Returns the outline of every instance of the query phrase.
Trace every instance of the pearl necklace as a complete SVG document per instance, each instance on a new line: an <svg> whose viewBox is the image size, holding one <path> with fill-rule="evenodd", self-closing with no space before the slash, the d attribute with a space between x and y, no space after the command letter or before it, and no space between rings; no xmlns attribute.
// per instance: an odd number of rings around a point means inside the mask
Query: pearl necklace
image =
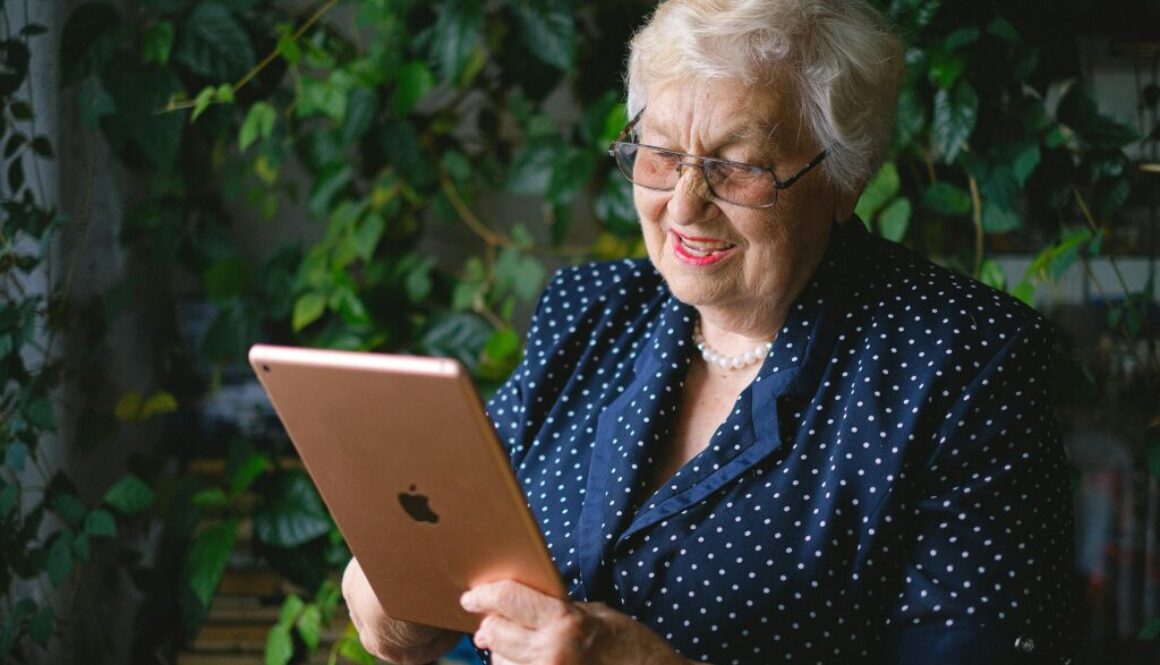
<svg viewBox="0 0 1160 665"><path fill-rule="evenodd" d="M729 370L745 368L767 357L773 345L773 341L764 342L759 344L752 350L738 355L730 356L722 354L710 347L705 340L701 331L701 323L699 319L694 323L693 342L705 361L716 365L722 369Z"/></svg>

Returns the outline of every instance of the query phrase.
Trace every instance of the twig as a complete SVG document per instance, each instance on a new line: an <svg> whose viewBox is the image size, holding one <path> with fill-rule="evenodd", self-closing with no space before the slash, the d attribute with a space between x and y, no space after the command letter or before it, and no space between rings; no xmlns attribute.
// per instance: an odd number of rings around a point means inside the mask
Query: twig
<svg viewBox="0 0 1160 665"><path fill-rule="evenodd" d="M978 183L974 176L968 176L968 180L972 205L972 217L975 233L975 255L973 275L977 280L981 275L984 251L985 234L982 219L982 203Z"/></svg>
<svg viewBox="0 0 1160 665"><path fill-rule="evenodd" d="M1073 187L1073 192L1077 202L1090 228L1094 234L1099 234L1100 230L1094 219L1090 209L1077 187ZM1130 304L1130 292L1126 280L1121 271L1115 256L1111 255L1106 256L1117 279L1117 281L1124 294L1126 306ZM1133 314L1136 309L1132 306Z"/></svg>
<svg viewBox="0 0 1160 665"><path fill-rule="evenodd" d="M235 94L250 82L276 59L280 55L276 46L270 51L256 64L231 86L232 90ZM326 0L302 25L291 34L291 40L295 42L337 4L339 0ZM189 100L181 102L172 101L157 113L162 113L193 108L197 105L196 100Z"/></svg>
<svg viewBox="0 0 1160 665"><path fill-rule="evenodd" d="M467 206L447 174L439 173L441 187L454 209L470 230L474 233L490 247L509 246L515 244L510 238L488 229Z"/></svg>

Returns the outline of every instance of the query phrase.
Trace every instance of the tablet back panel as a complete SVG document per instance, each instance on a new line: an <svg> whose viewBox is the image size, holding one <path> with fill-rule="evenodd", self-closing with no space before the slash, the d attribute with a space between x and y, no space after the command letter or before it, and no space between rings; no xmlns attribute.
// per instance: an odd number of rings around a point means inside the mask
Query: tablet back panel
<svg viewBox="0 0 1160 665"><path fill-rule="evenodd" d="M309 472L387 614L396 618L473 633L480 619L457 605L460 594L476 584L512 578L560 598L565 593L504 452L464 369L454 360L305 349L259 345L252 348L249 359Z"/></svg>

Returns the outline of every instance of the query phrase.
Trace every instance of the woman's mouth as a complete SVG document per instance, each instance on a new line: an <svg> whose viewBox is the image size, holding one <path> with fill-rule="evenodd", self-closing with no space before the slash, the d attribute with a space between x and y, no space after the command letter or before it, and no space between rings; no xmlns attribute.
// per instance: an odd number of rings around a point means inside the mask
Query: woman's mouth
<svg viewBox="0 0 1160 665"><path fill-rule="evenodd" d="M690 265L703 266L713 264L725 259L736 251L737 246L727 242L710 238L686 236L675 231L670 231L675 254L678 259Z"/></svg>

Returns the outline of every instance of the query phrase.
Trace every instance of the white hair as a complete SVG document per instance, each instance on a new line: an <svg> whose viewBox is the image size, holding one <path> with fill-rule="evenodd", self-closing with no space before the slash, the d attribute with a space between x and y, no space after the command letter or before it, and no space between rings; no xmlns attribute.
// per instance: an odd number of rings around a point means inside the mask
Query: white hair
<svg viewBox="0 0 1160 665"><path fill-rule="evenodd" d="M627 103L629 117L634 117L646 106L649 89L679 80L732 78L754 87L770 83L788 75L804 125L829 153L822 165L830 180L845 191L858 192L884 160L889 147L903 65L903 46L877 11L861 0L666 0L631 41L627 75Z"/></svg>

